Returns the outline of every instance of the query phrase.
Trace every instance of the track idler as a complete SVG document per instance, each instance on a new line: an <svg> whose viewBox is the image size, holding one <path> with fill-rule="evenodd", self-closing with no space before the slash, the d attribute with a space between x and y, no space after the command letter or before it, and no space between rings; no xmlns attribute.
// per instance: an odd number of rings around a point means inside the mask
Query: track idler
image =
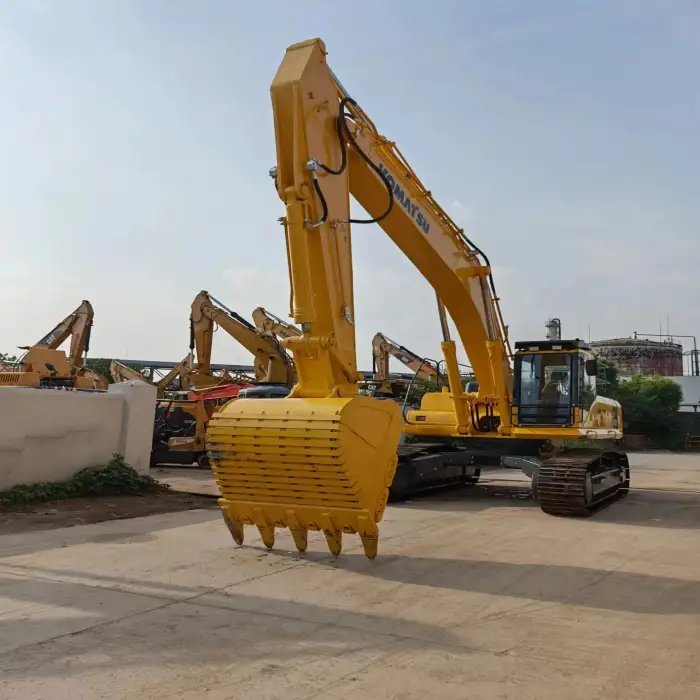
<svg viewBox="0 0 700 700"><path fill-rule="evenodd" d="M403 424L400 408L395 402L362 397L348 399L242 399L230 402L210 419L207 431L207 449L221 495L219 502L225 522L236 544L243 544L245 525L256 526L264 543L270 549L274 547L276 528L288 528L300 553L306 551L309 530L323 532L329 549L336 557L341 553L343 534L360 534L366 557L375 558L378 548L378 524L382 519L397 463L396 451Z"/></svg>

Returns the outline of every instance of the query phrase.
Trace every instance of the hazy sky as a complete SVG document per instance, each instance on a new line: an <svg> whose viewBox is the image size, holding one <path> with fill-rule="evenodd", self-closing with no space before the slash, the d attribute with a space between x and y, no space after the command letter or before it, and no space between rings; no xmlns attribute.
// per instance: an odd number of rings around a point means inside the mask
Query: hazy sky
<svg viewBox="0 0 700 700"><path fill-rule="evenodd" d="M334 71L387 137L397 142L422 180L490 258L512 339L541 338L547 316L560 316L566 336L599 338L658 331L660 317L670 314L672 332L700 335L700 3L696 0L497 0L373 1L238 2L226 0L0 0L0 233L2 244L0 351L33 342L87 297L96 310L91 355L176 360L187 352L189 303L203 287L243 315L259 304L286 318L289 292L284 244L277 218L284 213L267 173L275 158L269 84L288 45L317 35L325 40ZM371 336L379 330L421 354L438 355L440 336L433 292L377 226L354 228L356 312L360 366L370 368ZM215 360L247 363L249 355L221 333L215 341Z"/></svg>

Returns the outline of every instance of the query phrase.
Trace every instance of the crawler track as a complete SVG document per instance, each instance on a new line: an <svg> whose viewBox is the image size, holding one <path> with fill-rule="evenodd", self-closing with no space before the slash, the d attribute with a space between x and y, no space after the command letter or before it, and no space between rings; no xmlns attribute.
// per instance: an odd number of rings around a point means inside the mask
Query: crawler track
<svg viewBox="0 0 700 700"><path fill-rule="evenodd" d="M627 495L629 490L630 478L629 466L627 455L622 452L575 451L545 460L540 467L533 494L545 513L553 515L575 517L587 517Z"/></svg>
<svg viewBox="0 0 700 700"><path fill-rule="evenodd" d="M438 443L411 443L399 445L397 450L398 466L389 493L389 500L393 502L402 501L415 495L446 487L458 485L474 485L479 481L480 469L474 466L474 459L469 451Z"/></svg>

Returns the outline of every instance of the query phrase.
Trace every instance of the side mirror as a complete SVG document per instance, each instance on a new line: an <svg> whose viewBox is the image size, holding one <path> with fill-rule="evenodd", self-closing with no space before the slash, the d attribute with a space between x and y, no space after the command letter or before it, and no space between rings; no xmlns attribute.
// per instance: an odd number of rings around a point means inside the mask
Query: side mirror
<svg viewBox="0 0 700 700"><path fill-rule="evenodd" d="M586 360L584 365L586 374L588 376L594 377L597 376L597 359L590 359Z"/></svg>

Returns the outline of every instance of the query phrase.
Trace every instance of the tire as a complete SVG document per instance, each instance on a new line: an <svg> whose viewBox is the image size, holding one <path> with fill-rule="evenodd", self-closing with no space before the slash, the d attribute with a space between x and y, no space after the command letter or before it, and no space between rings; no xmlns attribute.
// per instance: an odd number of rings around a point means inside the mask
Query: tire
<svg viewBox="0 0 700 700"><path fill-rule="evenodd" d="M208 469L210 466L210 464L207 452L202 452L197 456L196 463L198 468L203 469Z"/></svg>

